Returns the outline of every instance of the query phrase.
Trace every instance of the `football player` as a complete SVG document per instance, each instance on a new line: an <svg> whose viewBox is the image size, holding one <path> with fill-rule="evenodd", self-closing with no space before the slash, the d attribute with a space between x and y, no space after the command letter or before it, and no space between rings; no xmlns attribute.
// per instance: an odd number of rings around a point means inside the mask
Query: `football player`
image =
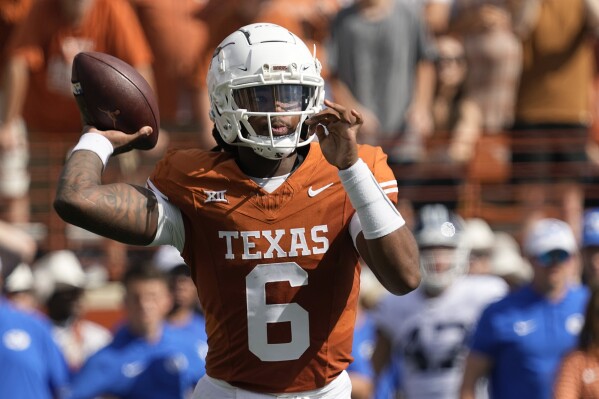
<svg viewBox="0 0 599 399"><path fill-rule="evenodd" d="M103 165L113 151L150 132L146 127L131 136L117 131L101 131L88 127L64 167L55 202L56 211L68 222L127 244L176 246L190 267L205 314L209 346L206 362L206 376L199 381L194 398L263 398L279 392L307 398L350 398L351 385L345 369L349 365L359 286L359 255L364 259L387 289L397 295L415 290L420 281L417 244L394 204L397 199L397 182L380 148L356 145L356 134L362 123L361 114L325 99L320 63L296 35L277 25L262 23L244 26L227 37L215 50L207 76L212 118L220 148L213 151L186 149L169 152L157 165L145 188L124 184L101 185Z"/></svg>
<svg viewBox="0 0 599 399"><path fill-rule="evenodd" d="M383 299L373 316L379 332L373 360L375 370L380 371L391 359L391 353L399 358L399 369L402 374L399 380L403 382L402 390L406 399L454 399L458 397L466 351L466 339L485 306L505 295L508 289L507 284L499 277L488 275L467 275L470 248L464 240L464 224L461 218L440 204L430 204L421 208L414 233L419 247L422 283L418 289L402 298L388 296Z"/></svg>

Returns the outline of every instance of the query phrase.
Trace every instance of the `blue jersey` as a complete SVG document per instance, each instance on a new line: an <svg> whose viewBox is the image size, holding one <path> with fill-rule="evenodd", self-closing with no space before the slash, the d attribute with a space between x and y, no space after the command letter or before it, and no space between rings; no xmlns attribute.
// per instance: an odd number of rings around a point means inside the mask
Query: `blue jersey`
<svg viewBox="0 0 599 399"><path fill-rule="evenodd" d="M493 367L490 376L490 390L492 399L548 399L552 397L552 385L562 357L576 345L578 336L584 321L584 313L589 293L586 288L578 286L570 288L565 297L559 303L551 302L533 291L530 285L520 290L487 307L483 313L470 343L471 351L479 353L492 359Z"/></svg>
<svg viewBox="0 0 599 399"><path fill-rule="evenodd" d="M186 323L181 325L177 324L170 324L174 329L179 331L184 337L183 339L193 344L199 358L200 358L201 364L198 371L202 377L205 373L205 360L208 350L207 335L205 329L205 320L202 315L194 312L192 318Z"/></svg>
<svg viewBox="0 0 599 399"><path fill-rule="evenodd" d="M74 378L68 397L72 399L93 398L100 395L113 395L123 399L181 399L192 391L200 377L204 366L201 361L194 346L190 341L186 341L187 337L171 327L164 325L160 340L156 342L149 342L143 338L133 335L125 325L118 330L112 343L105 347L88 359L80 371Z"/></svg>
<svg viewBox="0 0 599 399"><path fill-rule="evenodd" d="M392 399L397 398L398 392L402 390L401 375L402 374L400 368L401 360L397 358L401 355L393 352L390 357L390 361L382 370L376 382L374 395L374 399Z"/></svg>
<svg viewBox="0 0 599 399"><path fill-rule="evenodd" d="M60 351L54 342L48 325L43 322L37 317L16 309L0 298L0 398L23 399L49 399L60 396L68 381L68 369L65 361Z"/></svg>
<svg viewBox="0 0 599 399"><path fill-rule="evenodd" d="M376 331L374 322L368 313L363 312L360 319L357 323L354 332L352 351L353 362L348 366L347 371L359 374L369 378L374 378L374 371L371 363L371 359L374 348Z"/></svg>

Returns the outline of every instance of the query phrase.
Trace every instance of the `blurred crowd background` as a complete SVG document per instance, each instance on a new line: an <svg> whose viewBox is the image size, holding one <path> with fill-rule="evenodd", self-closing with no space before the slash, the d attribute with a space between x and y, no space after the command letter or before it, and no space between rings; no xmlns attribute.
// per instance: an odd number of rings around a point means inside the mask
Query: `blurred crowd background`
<svg viewBox="0 0 599 399"><path fill-rule="evenodd" d="M134 151L111 158L104 176L106 181L124 181L143 185L153 165L171 147L214 147L205 78L213 50L224 37L241 26L256 22L274 22L301 36L322 63L327 97L360 111L365 119L359 142L383 146L399 183L400 211L412 227L420 210L428 204L440 204L465 219L472 253L470 273L500 275L512 288L531 280L533 272L521 248L530 224L547 216L565 221L572 229L579 249L584 247L583 226L585 215L599 205L599 77L596 66L599 56L599 1L585 0L0 0L0 256L5 295L26 309L47 315L59 326L74 325L66 320L86 320L94 323L87 343L63 332L64 351L72 369L79 367L87 356L111 341L111 333L126 313L122 280L130 266L148 261L172 277L182 271L176 254L163 254L167 249L131 247L98 237L61 221L51 207L63 160L77 140L82 128L70 81L72 59L79 51L101 51L117 56L134 66L155 89L161 113L160 141L154 150ZM373 308L384 293L365 276L364 309ZM202 314L198 304L190 304L196 313Z"/></svg>

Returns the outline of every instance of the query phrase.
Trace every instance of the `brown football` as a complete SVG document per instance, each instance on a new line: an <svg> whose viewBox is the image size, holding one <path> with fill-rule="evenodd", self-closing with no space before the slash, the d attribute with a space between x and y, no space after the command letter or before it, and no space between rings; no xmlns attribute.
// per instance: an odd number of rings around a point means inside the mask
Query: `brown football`
<svg viewBox="0 0 599 399"><path fill-rule="evenodd" d="M160 122L158 104L153 91L148 83L135 68L116 57L101 52L81 52L76 55L73 62L71 80L73 93L77 102L83 123L93 126L100 130L117 130L130 134L134 133L144 126L152 126L153 134L137 139L125 148L115 149L115 153L121 153L133 149L149 150L155 146L158 138Z"/></svg>

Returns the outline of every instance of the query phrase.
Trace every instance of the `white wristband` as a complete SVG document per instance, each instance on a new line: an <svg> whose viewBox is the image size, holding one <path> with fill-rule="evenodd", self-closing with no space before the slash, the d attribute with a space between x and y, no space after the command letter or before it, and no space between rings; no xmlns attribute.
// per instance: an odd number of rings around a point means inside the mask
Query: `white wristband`
<svg viewBox="0 0 599 399"><path fill-rule="evenodd" d="M79 141L76 145L71 152L71 154L79 150L86 150L94 152L95 154L99 156L105 168L111 154L113 153L114 149L111 142L104 136L98 133L90 132L82 135Z"/></svg>
<svg viewBox="0 0 599 399"><path fill-rule="evenodd" d="M382 237L394 231L404 225L405 221L396 208L381 188L370 170L363 160L359 159L356 163L349 168L338 172L341 181L357 213L361 223L363 234L366 239L374 239Z"/></svg>

